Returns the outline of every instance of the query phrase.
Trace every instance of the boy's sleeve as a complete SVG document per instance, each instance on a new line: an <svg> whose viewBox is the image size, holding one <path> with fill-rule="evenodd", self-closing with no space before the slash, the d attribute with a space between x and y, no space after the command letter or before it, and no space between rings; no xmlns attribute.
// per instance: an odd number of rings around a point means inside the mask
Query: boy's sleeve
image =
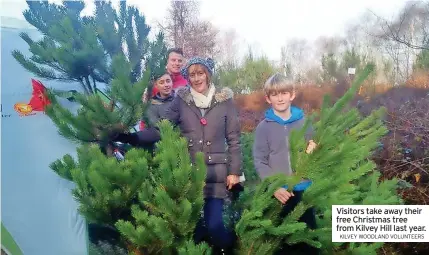
<svg viewBox="0 0 429 255"><path fill-rule="evenodd" d="M305 138L307 142L313 139L314 131L314 129L311 123L310 123L307 129L305 134Z"/></svg>
<svg viewBox="0 0 429 255"><path fill-rule="evenodd" d="M169 107L167 108L164 116L162 116L163 118L168 120L174 125L175 125L179 124L180 114L180 109L179 111L180 103L180 99L177 95L173 100Z"/></svg>
<svg viewBox="0 0 429 255"><path fill-rule="evenodd" d="M268 163L269 153L269 148L267 136L264 131L259 124L255 131L255 140L253 146L253 156L254 164L256 171L261 179L263 179L270 176L273 172L271 168Z"/></svg>
<svg viewBox="0 0 429 255"><path fill-rule="evenodd" d="M156 125L156 124L159 120L158 108L151 104L148 109L147 112L147 116L152 125Z"/></svg>
<svg viewBox="0 0 429 255"><path fill-rule="evenodd" d="M241 176L242 172L242 155L240 138L241 134L238 112L232 100L230 98L228 109L226 123L226 135L228 148L229 158L230 156L229 163L229 174Z"/></svg>

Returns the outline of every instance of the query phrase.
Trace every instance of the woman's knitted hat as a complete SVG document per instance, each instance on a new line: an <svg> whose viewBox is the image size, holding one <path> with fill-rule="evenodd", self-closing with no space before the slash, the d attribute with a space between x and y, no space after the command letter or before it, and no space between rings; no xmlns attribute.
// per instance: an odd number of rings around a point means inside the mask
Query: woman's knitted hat
<svg viewBox="0 0 429 255"><path fill-rule="evenodd" d="M214 63L214 61L210 58L205 59L200 57L192 57L187 63L181 70L181 75L182 75L184 79L188 80L189 79L189 75L188 70L191 65L198 64L204 65L207 69L210 75L213 75Z"/></svg>

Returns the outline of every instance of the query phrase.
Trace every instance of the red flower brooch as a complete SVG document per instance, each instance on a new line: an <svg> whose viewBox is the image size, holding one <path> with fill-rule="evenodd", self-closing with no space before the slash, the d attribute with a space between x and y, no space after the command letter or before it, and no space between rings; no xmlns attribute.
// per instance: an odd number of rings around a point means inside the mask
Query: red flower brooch
<svg viewBox="0 0 429 255"><path fill-rule="evenodd" d="M200 121L200 122L203 126L207 125L207 120L205 118L201 118Z"/></svg>

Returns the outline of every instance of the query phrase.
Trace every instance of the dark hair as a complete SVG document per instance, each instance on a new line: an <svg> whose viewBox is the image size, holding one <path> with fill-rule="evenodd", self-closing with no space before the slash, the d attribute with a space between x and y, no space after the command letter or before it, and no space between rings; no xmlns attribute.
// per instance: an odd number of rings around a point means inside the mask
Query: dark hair
<svg viewBox="0 0 429 255"><path fill-rule="evenodd" d="M179 54L183 56L183 50L180 48L172 48L168 50L167 53L167 59L168 59L170 54L173 52Z"/></svg>
<svg viewBox="0 0 429 255"><path fill-rule="evenodd" d="M162 71L164 72L159 72L152 75L151 80L153 84L154 85L157 81L159 79L163 76L165 75L169 75L171 79L171 74L166 71Z"/></svg>

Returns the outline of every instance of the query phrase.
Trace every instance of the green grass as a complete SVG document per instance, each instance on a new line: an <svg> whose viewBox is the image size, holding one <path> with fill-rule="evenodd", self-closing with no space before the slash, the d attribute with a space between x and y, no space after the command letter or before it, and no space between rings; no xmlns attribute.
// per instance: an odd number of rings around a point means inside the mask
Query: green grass
<svg viewBox="0 0 429 255"><path fill-rule="evenodd" d="M7 230L2 223L1 226L1 240L2 248L5 247L3 248L7 249L9 253L10 251L10 255L23 255L23 254L21 250L15 241L12 236Z"/></svg>

